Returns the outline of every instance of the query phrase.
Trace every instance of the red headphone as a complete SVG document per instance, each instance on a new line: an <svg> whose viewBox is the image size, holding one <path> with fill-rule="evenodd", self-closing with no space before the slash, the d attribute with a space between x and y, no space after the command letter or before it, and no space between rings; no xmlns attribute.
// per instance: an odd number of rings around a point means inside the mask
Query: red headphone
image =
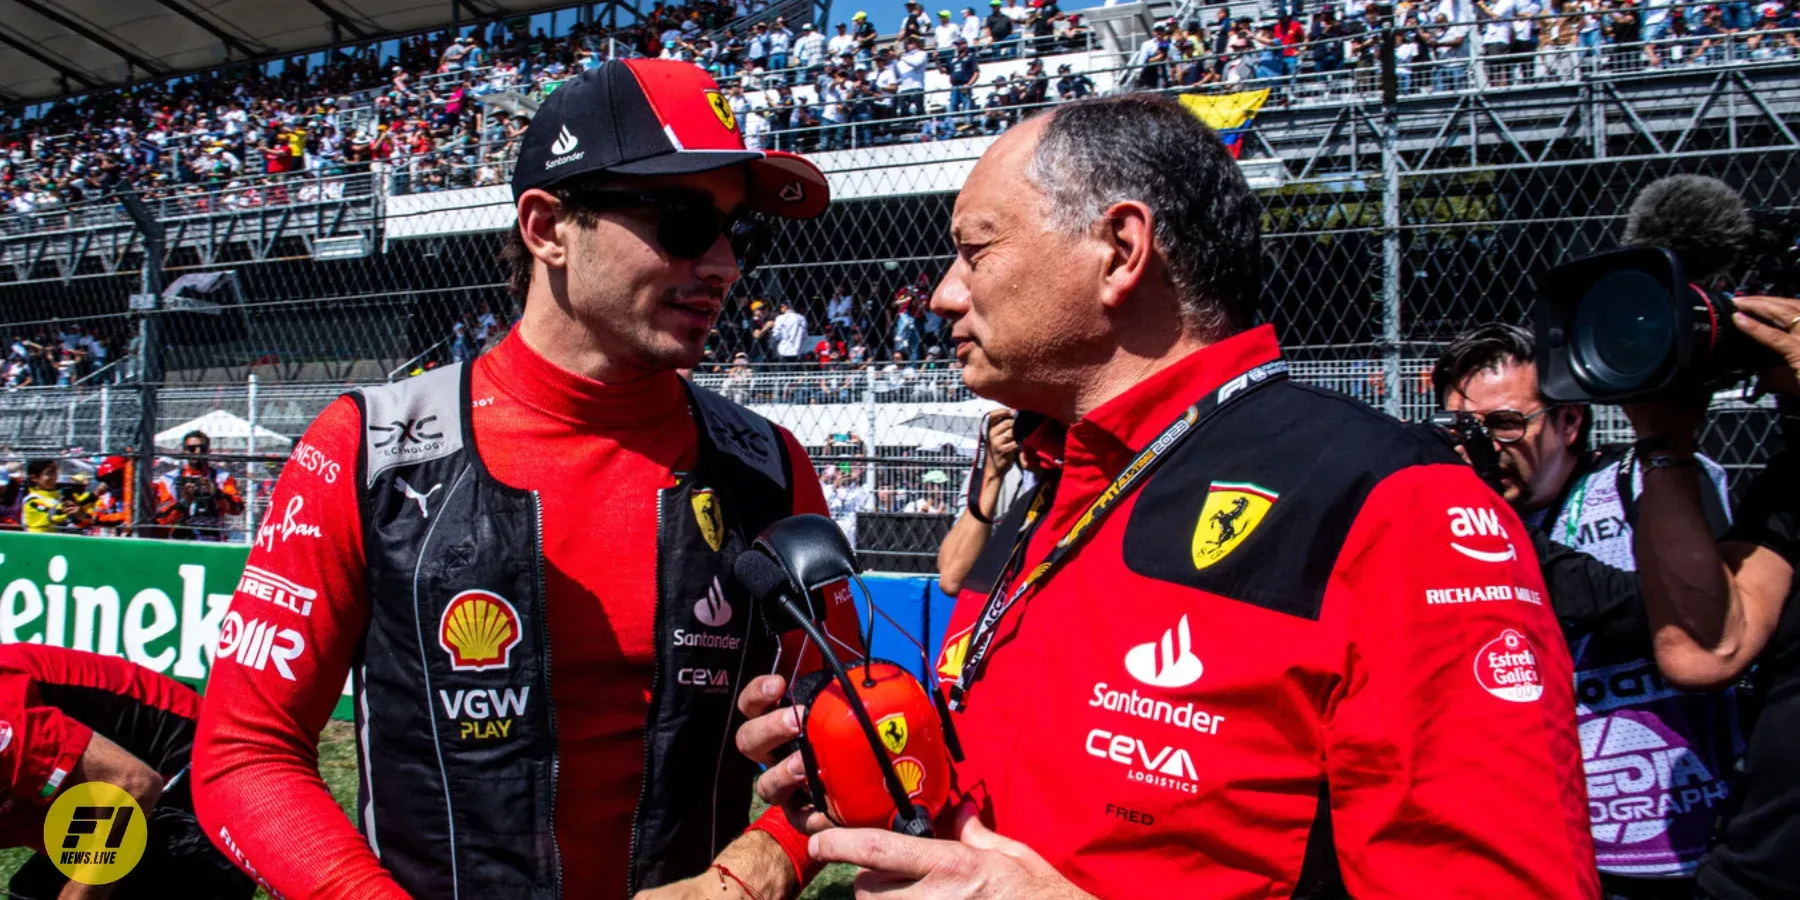
<svg viewBox="0 0 1800 900"><path fill-rule="evenodd" d="M826 517L807 513L770 524L733 568L763 612L771 632L801 629L819 648L827 668L797 679L791 690L791 702L808 706L798 741L813 804L839 826L887 828L916 836L932 836L931 822L949 802L954 761L961 761L961 752L941 693L927 688L911 672L891 661L868 658L842 663L820 630L825 589L848 590L846 582L859 580L854 554L837 525ZM791 623L771 614L771 606L785 610ZM873 630L872 602L868 629Z"/></svg>

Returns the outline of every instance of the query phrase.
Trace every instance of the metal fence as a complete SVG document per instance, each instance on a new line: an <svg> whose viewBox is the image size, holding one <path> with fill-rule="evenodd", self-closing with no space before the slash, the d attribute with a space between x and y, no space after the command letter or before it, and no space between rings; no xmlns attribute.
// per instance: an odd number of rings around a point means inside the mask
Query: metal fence
<svg viewBox="0 0 1800 900"><path fill-rule="evenodd" d="M1760 60L1733 66L1665 66L1489 89L1400 96L1390 105L1367 93L1266 108L1237 139L1264 208L1267 319L1274 324L1300 376L1413 420L1432 408L1426 371L1442 342L1481 321L1523 321L1540 275L1555 262L1614 244L1631 198L1653 178L1680 172L1714 175L1739 188L1752 206L1787 211L1800 207L1800 61ZM186 274L231 273L203 292L184 286L144 310L146 235L128 216L39 224L0 219L0 336L54 346L74 321L125 359L147 316L159 322L165 374L155 391L155 433L220 410L274 433L254 449L265 460L227 459L254 494L250 518L230 529L241 538L252 532L278 461L312 416L347 385L387 380L474 354L518 315L496 256L511 213L504 186L404 195L365 174L366 186L260 203L155 210L166 289ZM785 225L769 263L733 291L697 379L763 411L796 432L817 456L823 479L863 488L846 501L886 513L955 503L980 401L968 395L943 348L944 322L901 315L896 295L934 282L953 256L946 225L957 185L991 139L981 136L819 153L839 199L820 220ZM143 384L107 382L134 374L128 365L74 388L31 387L0 393L0 458L53 451L84 457L137 446ZM1770 407L1720 400L1704 447L1737 473L1751 470L1778 442ZM807 318L810 348L842 339L844 361L783 362L757 331L783 302ZM1615 410L1598 411L1601 438L1628 434Z"/></svg>

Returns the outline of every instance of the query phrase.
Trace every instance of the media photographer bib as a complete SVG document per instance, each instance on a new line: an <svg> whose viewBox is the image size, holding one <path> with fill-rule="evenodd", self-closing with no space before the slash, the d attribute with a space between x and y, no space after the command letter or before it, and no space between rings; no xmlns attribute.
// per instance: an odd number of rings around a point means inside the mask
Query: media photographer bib
<svg viewBox="0 0 1800 900"><path fill-rule="evenodd" d="M1589 796L1589 814L1600 871L1631 877L1692 877L1703 856L1744 748L1736 690L1691 695L1667 683L1655 666L1646 619L1635 617L1629 622L1615 622L1573 641L1578 725ZM1629 511L1620 490L1629 489L1633 505L1642 488L1642 471L1621 448L1610 448L1580 469L1560 505L1545 511L1539 525L1551 539L1624 571L1636 571ZM1725 472L1713 461L1698 456L1706 480L1701 486L1724 515Z"/></svg>

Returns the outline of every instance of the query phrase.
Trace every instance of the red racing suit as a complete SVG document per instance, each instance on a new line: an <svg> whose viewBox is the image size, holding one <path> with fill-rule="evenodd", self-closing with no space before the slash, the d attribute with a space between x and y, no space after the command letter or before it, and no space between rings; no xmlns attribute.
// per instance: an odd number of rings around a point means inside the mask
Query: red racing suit
<svg viewBox="0 0 1800 900"><path fill-rule="evenodd" d="M1598 891L1576 732L1571 665L1526 532L1514 513L1439 442L1339 395L1274 378L1245 391L1203 422L1107 517L1058 571L1000 619L990 654L955 721L968 757L957 778L999 833L1026 843L1083 889L1102 897L1262 898L1300 896L1593 898ZM1030 435L1027 450L1063 462L1041 523L1031 532L1019 571L1030 572L1136 455L1202 396L1280 355L1267 325L1191 354L1055 435ZM986 595L962 593L937 665L943 678L960 676Z"/></svg>
<svg viewBox="0 0 1800 900"><path fill-rule="evenodd" d="M543 358L516 332L472 363L469 399L475 443L492 476L511 487L540 490L548 620L556 674L552 696L560 765L554 808L567 897L611 897L623 893L635 805L641 787L656 638L657 493L694 465L699 441L683 385L673 371L626 384L601 384L565 371ZM246 566L260 593L237 592L231 608L264 621L282 649L245 664L244 654L218 660L210 679L195 757L197 811L208 833L244 869L287 898L398 898L406 896L332 798L318 773L318 738L344 688L350 663L369 623L365 546L356 492L363 423L354 401L342 397L322 413L295 448L272 496L270 523L260 531ZM803 449L784 431L797 512L827 513L819 482ZM797 869L806 865L805 842L774 809L754 824L780 841ZM860 646L854 610L846 603L826 626ZM413 498L424 511L444 495L421 490ZM788 675L798 655L784 650L780 668ZM270 584L279 585L286 605L269 602Z"/></svg>

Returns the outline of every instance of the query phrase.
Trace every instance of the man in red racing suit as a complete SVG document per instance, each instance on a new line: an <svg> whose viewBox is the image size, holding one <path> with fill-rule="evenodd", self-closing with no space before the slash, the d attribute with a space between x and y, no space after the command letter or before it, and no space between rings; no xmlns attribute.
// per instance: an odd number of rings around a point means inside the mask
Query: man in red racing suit
<svg viewBox="0 0 1800 900"><path fill-rule="evenodd" d="M442 755L402 761L437 771L454 752L471 768L488 752L497 766L521 756L520 724L550 701L554 796L535 799L533 816L554 816L555 881L530 896L620 897L626 890L646 772L655 697L729 693L739 676L728 669L661 671L658 654L689 640L738 641L724 630L665 632L670 616L698 616L706 625L739 627L754 615L711 594L665 597L662 496L708 465L689 389L675 369L693 364L739 266L721 225L768 173L744 166L741 138L706 106L704 72L675 62L610 63L560 88L528 132L515 184L520 220L512 261L530 267L522 322L495 348L473 361L457 409L467 418L472 477L494 489L407 479L369 489L378 451L430 449L465 433L449 415L392 422L373 413L374 390L335 401L315 420L285 467L223 627L196 751L199 813L211 836L275 894L293 898L401 898L409 895L394 866L394 844L445 821L381 821L359 809L367 840L347 820L318 774L317 742L356 660L366 688L373 662L374 623L409 601L403 592L374 597L369 574L386 555L358 510L376 504L387 520L474 534L482 516L454 511L470 491L533 492L539 499L540 594L549 645L524 664L511 644L539 623L493 616L521 598L489 595L466 606L490 617L459 622L459 629L496 625L492 644L431 618L415 656L480 674L442 669L413 709L360 709L362 725L409 714L431 721ZM803 840L777 811L716 856L721 867L689 879L720 897L753 887L766 897L796 891L808 864ZM817 475L792 435L777 427L764 455L783 464L794 512L827 513ZM612 151L670 142L664 130L696 154L656 156L665 174L689 165L687 174L626 178L595 170ZM718 785L711 746L704 766L671 774L744 814L749 784ZM550 670L549 692L455 687L529 666ZM719 549L718 510L708 492L678 513ZM452 574L487 551L470 536L433 551ZM525 871L530 864L464 850L443 867L449 879L456 864ZM403 782L365 778L376 797L434 793L433 781ZM653 115L634 142L598 132L627 126L619 109ZM838 635L856 635L854 605L834 606L828 628ZM573 169L581 177L542 188L527 179ZM546 169L541 157L554 139L564 161L585 163ZM823 179L803 192L814 215L825 204ZM695 825L683 839L704 849L709 836ZM778 659L785 673L799 656L791 644ZM718 425L705 445L720 455ZM359 762L370 766L365 729ZM786 156L791 172L811 164ZM662 891L696 890L679 881Z"/></svg>

